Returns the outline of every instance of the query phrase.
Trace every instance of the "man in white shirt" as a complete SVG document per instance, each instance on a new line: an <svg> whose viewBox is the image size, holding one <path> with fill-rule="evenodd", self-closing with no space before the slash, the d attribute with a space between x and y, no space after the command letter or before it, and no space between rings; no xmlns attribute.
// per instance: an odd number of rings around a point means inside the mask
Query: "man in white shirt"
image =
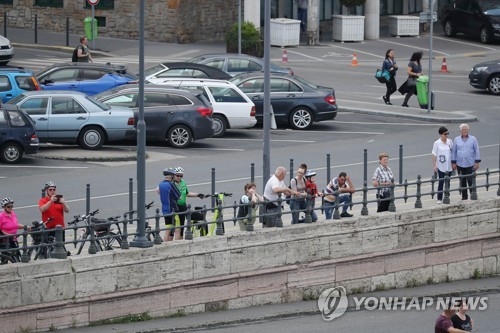
<svg viewBox="0 0 500 333"><path fill-rule="evenodd" d="M270 178L266 184L263 195L266 202L265 205L265 213L273 216L266 216L263 222L263 227L275 227L275 222L277 215L275 215L280 207L278 207L278 203L276 202L281 194L284 193L285 196L291 196L297 193L287 187L283 181L285 177L287 172L285 167L279 166L276 170L274 175Z"/></svg>

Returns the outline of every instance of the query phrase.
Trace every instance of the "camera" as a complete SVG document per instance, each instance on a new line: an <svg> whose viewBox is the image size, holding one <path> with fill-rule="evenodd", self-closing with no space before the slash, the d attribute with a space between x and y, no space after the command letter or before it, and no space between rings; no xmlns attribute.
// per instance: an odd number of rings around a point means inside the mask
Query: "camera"
<svg viewBox="0 0 500 333"><path fill-rule="evenodd" d="M59 203L61 203L61 198L64 196L60 194L57 194L56 196L57 200L54 202Z"/></svg>

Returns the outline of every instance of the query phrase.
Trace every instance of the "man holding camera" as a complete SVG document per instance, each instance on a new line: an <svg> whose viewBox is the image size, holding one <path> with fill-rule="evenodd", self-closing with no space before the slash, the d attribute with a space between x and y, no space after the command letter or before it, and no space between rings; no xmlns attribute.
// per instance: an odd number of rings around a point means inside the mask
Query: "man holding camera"
<svg viewBox="0 0 500 333"><path fill-rule="evenodd" d="M40 211L42 214L42 220L45 222L52 218L52 220L46 223L46 229L53 229L60 225L63 229L65 226L64 217L64 213L69 213L69 207L66 203L62 195L58 195L56 192L56 184L50 180L49 182L45 184L44 189L46 195L39 200L38 204Z"/></svg>

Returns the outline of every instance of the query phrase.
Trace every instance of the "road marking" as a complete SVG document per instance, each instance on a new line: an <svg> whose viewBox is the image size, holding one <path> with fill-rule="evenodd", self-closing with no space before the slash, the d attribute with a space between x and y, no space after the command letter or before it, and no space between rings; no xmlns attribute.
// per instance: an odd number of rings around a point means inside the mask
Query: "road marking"
<svg viewBox="0 0 500 333"><path fill-rule="evenodd" d="M478 47L486 49L493 51L498 51L497 49L485 46L467 42L460 41L448 38L440 37L433 37L433 38L451 42L462 44L469 46Z"/></svg>
<svg viewBox="0 0 500 333"><path fill-rule="evenodd" d="M31 166L17 165L13 166L6 165L1 167L2 168L32 168L51 169L88 169L88 167L71 167L53 166Z"/></svg>
<svg viewBox="0 0 500 333"><path fill-rule="evenodd" d="M402 43L400 43L387 40L379 40L379 41L391 44L397 45L414 49L415 47L416 46ZM449 56L449 54L444 52L438 51L434 49L433 48L433 53L438 53L442 54L446 56Z"/></svg>
<svg viewBox="0 0 500 333"><path fill-rule="evenodd" d="M437 124L421 123L408 123L388 122L381 123L371 122L359 122L339 121L335 121L335 123L340 124L354 124L359 125L357 124L370 125L389 125L408 126L424 126L435 127L436 125ZM352 112L350 113L354 114L356 113Z"/></svg>
<svg viewBox="0 0 500 333"><path fill-rule="evenodd" d="M343 49L352 51L356 53L357 54L365 54L370 55L374 57L384 59L384 56L379 55L367 52L366 52L351 48L343 47L331 44L326 44L331 47Z"/></svg>
<svg viewBox="0 0 500 333"><path fill-rule="evenodd" d="M287 50L288 53L295 54L308 58L320 61L325 61L322 59L311 56L298 52L290 50Z"/></svg>
<svg viewBox="0 0 500 333"><path fill-rule="evenodd" d="M237 149L221 148L190 148L190 150L207 150L224 151L246 151L243 149ZM262 141L261 139L260 141Z"/></svg>
<svg viewBox="0 0 500 333"><path fill-rule="evenodd" d="M288 142L307 143L315 143L318 141L300 140L296 140L274 139L269 140L272 142ZM262 139L246 139L220 138L212 139L212 140L216 140L237 141L255 141L262 142ZM298 130L296 133L300 133ZM311 131L307 131L308 134Z"/></svg>

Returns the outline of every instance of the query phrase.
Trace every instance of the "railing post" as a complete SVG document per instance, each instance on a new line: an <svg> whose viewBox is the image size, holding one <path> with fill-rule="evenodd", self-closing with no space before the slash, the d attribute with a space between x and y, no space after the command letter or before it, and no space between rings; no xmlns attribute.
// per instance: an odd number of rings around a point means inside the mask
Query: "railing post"
<svg viewBox="0 0 500 333"><path fill-rule="evenodd" d="M250 200L247 204L248 208L247 221L245 228L246 226L246 231L249 232L254 231L254 228L253 223L251 223L253 216L252 202Z"/></svg>
<svg viewBox="0 0 500 333"><path fill-rule="evenodd" d="M367 149L364 149L363 160L363 181L367 183L368 185L368 171L367 164L368 162Z"/></svg>
<svg viewBox="0 0 500 333"><path fill-rule="evenodd" d="M278 203L277 201L278 207L278 212L277 216L275 220L275 227L283 228L282 213L282 200L281 196L278 196Z"/></svg>
<svg viewBox="0 0 500 333"><path fill-rule="evenodd" d="M422 176L418 175L416 185L417 185L416 196L415 208L422 208L421 195L421 177Z"/></svg>
<svg viewBox="0 0 500 333"><path fill-rule="evenodd" d="M88 215L90 212L90 184L86 184L86 214Z"/></svg>
<svg viewBox="0 0 500 333"><path fill-rule="evenodd" d="M485 185L486 191L488 191L490 186L489 184L489 180L490 172L488 167L485 172L486 179L486 183Z"/></svg>
<svg viewBox="0 0 500 333"><path fill-rule="evenodd" d="M27 226L24 226L22 235L23 243L22 249L21 262L24 263L28 263L30 260L30 256L28 255L28 251L27 246L28 248L27 241L28 231Z"/></svg>
<svg viewBox="0 0 500 333"><path fill-rule="evenodd" d="M221 203L219 203L216 209L217 209L218 213L217 222L216 236L217 235L221 236L224 235L223 222L224 224L222 213L223 208Z"/></svg>
<svg viewBox="0 0 500 333"><path fill-rule="evenodd" d="M327 170L326 176L327 180L326 184L328 184L332 178L331 177L331 157L329 153L327 155L326 172Z"/></svg>
<svg viewBox="0 0 500 333"><path fill-rule="evenodd" d="M3 36L7 38L7 21L8 17L7 16L7 12L4 12L4 31Z"/></svg>
<svg viewBox="0 0 500 333"><path fill-rule="evenodd" d="M38 30L38 18L37 14L35 14L34 23L34 43L37 44L38 40L38 33L37 28Z"/></svg>
<svg viewBox="0 0 500 333"><path fill-rule="evenodd" d="M403 144L399 145L399 184L401 185L403 181Z"/></svg>
<svg viewBox="0 0 500 333"><path fill-rule="evenodd" d="M69 46L69 16L67 16L66 19L66 46Z"/></svg>
<svg viewBox="0 0 500 333"><path fill-rule="evenodd" d="M472 186L470 192L471 190L471 200L478 200L477 190L476 183L476 178L477 174L476 171L474 171L471 176L472 180Z"/></svg>
<svg viewBox="0 0 500 333"><path fill-rule="evenodd" d="M124 213L123 216L124 221L123 222L123 234L121 246L120 245L121 249L129 249L130 246L128 240L128 232L127 227L128 229L128 224L131 223L131 220L128 220L128 214Z"/></svg>
<svg viewBox="0 0 500 333"><path fill-rule="evenodd" d="M435 193L436 195L435 189L436 175L436 173L434 173L431 178L431 198L434 199Z"/></svg>
<svg viewBox="0 0 500 333"><path fill-rule="evenodd" d="M404 197L403 195L405 203L407 203L408 197L408 183L407 179L405 179L404 184Z"/></svg>
<svg viewBox="0 0 500 333"><path fill-rule="evenodd" d="M389 212L396 212L395 199L395 193L394 195L395 189L395 185L393 177L391 180L390 191L390 201L388 209Z"/></svg>
<svg viewBox="0 0 500 333"><path fill-rule="evenodd" d="M163 241L160 235L160 217L159 210L157 207L155 217L155 225L154 244L161 244ZM188 236L187 235L187 230L186 233L186 240ZM188 226L190 221L188 219ZM192 238L192 233L191 235L191 240ZM187 229L190 230L190 228ZM188 208L189 210L189 205Z"/></svg>
<svg viewBox="0 0 500 333"><path fill-rule="evenodd" d="M131 222L132 224L133 216L133 212L132 214L133 208L133 204L134 200L133 195L133 178L129 178L129 210L130 214L128 216L124 216L124 219L128 219L130 224Z"/></svg>
<svg viewBox="0 0 500 333"><path fill-rule="evenodd" d="M335 199L334 206L333 219L340 219L339 204L340 201L339 196L340 192L337 190L335 190L334 193Z"/></svg>
<svg viewBox="0 0 500 333"><path fill-rule="evenodd" d="M89 219L89 225L88 227L90 231L90 243L88 251L89 254L96 254L97 252L97 248L95 239L95 235L94 228Z"/></svg>
<svg viewBox="0 0 500 333"><path fill-rule="evenodd" d="M64 248L63 239L63 232L64 232L63 228L59 225L57 225L55 231L55 245L54 249L51 254L52 259L53 258L60 259L66 259L67 257L67 253Z"/></svg>
<svg viewBox="0 0 500 333"><path fill-rule="evenodd" d="M216 193L215 186L215 168L211 168L211 193L212 195ZM211 200L211 208L213 209L215 206L215 197L212 197Z"/></svg>
<svg viewBox="0 0 500 333"><path fill-rule="evenodd" d="M294 176L294 162L293 158L290 158L289 180L289 183Z"/></svg>
<svg viewBox="0 0 500 333"><path fill-rule="evenodd" d="M312 223L311 208L311 195L309 194L307 194L306 199L307 200L306 203L305 221L305 223Z"/></svg>
<svg viewBox="0 0 500 333"><path fill-rule="evenodd" d="M363 183L363 199L361 213L362 216L366 216L368 215L367 200L367 191L368 193L367 183L365 180Z"/></svg>
<svg viewBox="0 0 500 333"><path fill-rule="evenodd" d="M443 200L443 204L450 204L450 177L448 173L446 173L444 179L444 191Z"/></svg>
<svg viewBox="0 0 500 333"><path fill-rule="evenodd" d="M255 163L251 163L251 176L250 180L253 184L255 181Z"/></svg>

